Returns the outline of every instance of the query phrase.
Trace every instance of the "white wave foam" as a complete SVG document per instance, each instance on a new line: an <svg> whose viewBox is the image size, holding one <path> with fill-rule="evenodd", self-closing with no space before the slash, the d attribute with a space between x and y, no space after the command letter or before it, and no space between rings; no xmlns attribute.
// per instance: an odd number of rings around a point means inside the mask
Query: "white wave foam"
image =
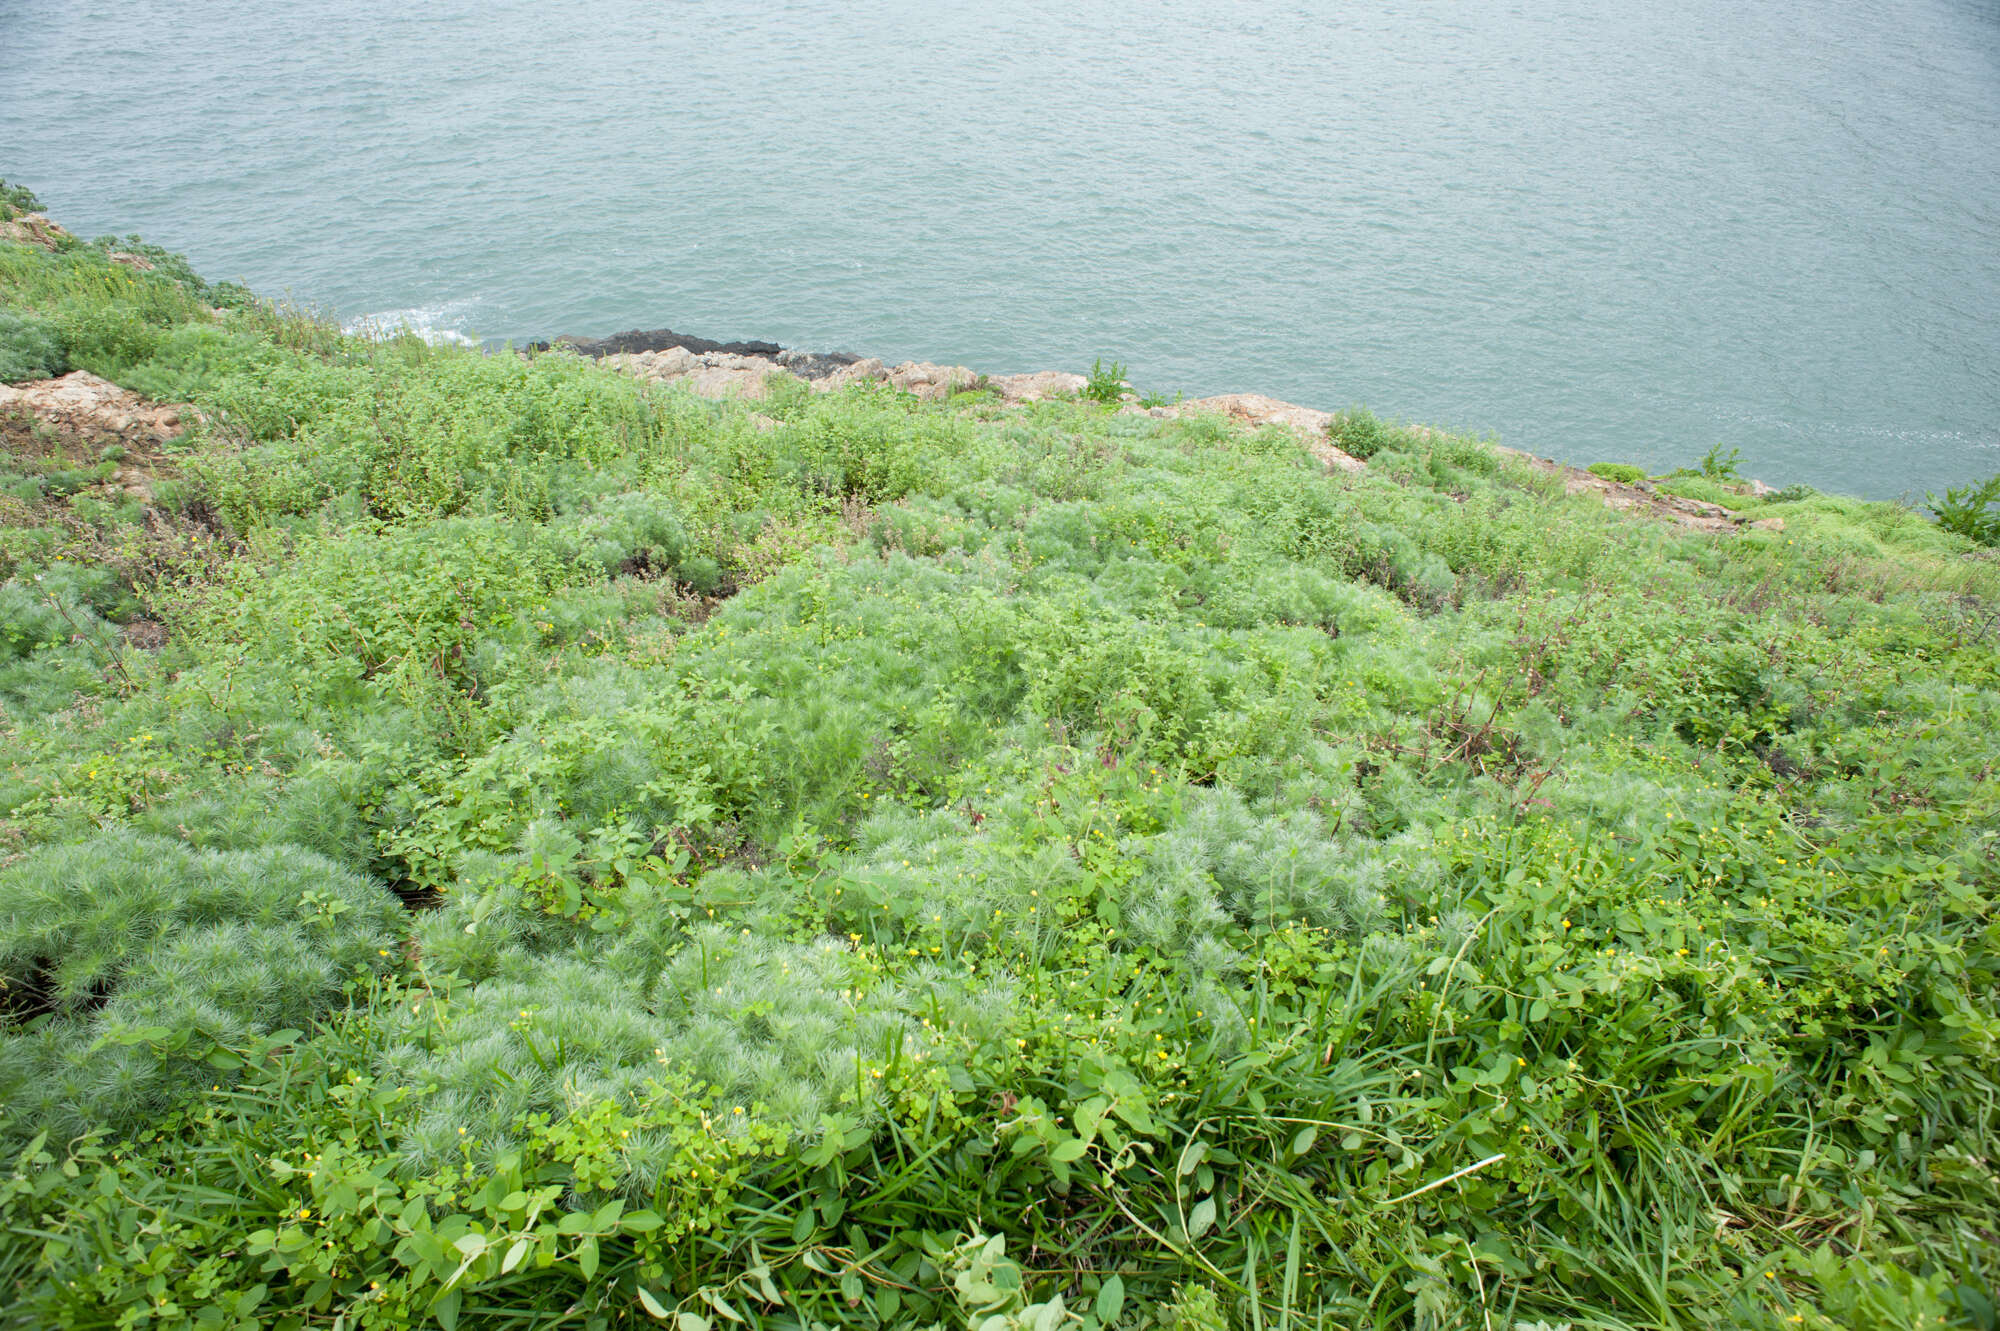
<svg viewBox="0 0 2000 1331"><path fill-rule="evenodd" d="M342 328L344 333L379 341L410 334L432 345L476 346L476 340L454 325L462 325L473 304L469 301L457 301L429 307L417 307L376 312L357 316L344 322Z"/></svg>

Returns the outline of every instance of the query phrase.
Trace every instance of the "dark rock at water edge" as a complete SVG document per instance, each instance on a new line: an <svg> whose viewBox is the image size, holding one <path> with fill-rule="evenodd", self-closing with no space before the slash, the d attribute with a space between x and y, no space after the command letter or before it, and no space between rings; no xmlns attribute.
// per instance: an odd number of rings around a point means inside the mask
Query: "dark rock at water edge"
<svg viewBox="0 0 2000 1331"><path fill-rule="evenodd" d="M796 376L810 380L820 380L861 361L861 357L851 353L816 353L797 350L786 350L777 355L776 360L779 365Z"/></svg>
<svg viewBox="0 0 2000 1331"><path fill-rule="evenodd" d="M596 360L613 356L644 355L680 348L696 356L726 355L765 358L800 378L818 381L860 361L858 354L788 350L774 343L756 340L723 342L676 332L670 329L652 330L633 330L602 338L558 337L553 341L530 342L525 349L530 354L563 347Z"/></svg>
<svg viewBox="0 0 2000 1331"><path fill-rule="evenodd" d="M669 329L633 330L597 339L590 339L566 336L555 339L554 345L564 346L582 355L599 358L610 355L652 352L681 347L695 354L723 353L737 355L775 357L784 349L775 343L760 341L721 342L679 333ZM528 351L545 351L551 349L549 341L528 344Z"/></svg>

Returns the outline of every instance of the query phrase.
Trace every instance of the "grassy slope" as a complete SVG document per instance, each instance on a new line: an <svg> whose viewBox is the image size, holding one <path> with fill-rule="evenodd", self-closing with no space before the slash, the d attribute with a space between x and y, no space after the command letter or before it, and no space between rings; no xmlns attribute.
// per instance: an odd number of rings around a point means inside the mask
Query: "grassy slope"
<svg viewBox="0 0 2000 1331"><path fill-rule="evenodd" d="M0 1271L21 1324L374 1325L716 1325L1420 1327L1990 1326L1996 1177L1992 769L2000 734L1992 560L1900 508L1822 497L1761 508L1787 526L1720 539L1617 516L1471 441L1390 433L1362 477L1327 476L1293 439L1060 403L1004 413L976 393L933 406L883 391L781 389L764 414L643 389L587 363L358 342L266 308L212 314L185 274L0 244L0 303L83 367L210 417L159 457L153 509L109 492L75 442L12 431L0 465L0 976L0 1135L20 1165L0 1178ZM142 616L167 626L166 647L142 652L117 627Z"/></svg>

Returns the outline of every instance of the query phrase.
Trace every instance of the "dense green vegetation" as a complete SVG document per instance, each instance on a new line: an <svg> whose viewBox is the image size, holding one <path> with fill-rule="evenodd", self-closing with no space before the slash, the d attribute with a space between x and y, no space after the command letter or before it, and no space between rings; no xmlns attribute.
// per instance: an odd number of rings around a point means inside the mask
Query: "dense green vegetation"
<svg viewBox="0 0 2000 1331"><path fill-rule="evenodd" d="M1964 536L1984 546L2000 546L2000 508L2000 474L1979 483L1948 488L1945 497L1927 496L1927 504L1941 527Z"/></svg>
<svg viewBox="0 0 2000 1331"><path fill-rule="evenodd" d="M650 389L584 361L353 341L310 319L218 295L172 265L117 267L100 247L0 246L0 302L14 341L203 414L148 458L10 423L0 464L0 1300L15 1325L252 1327L569 1326L1357 1328L1991 1327L1996 1260L1995 763L2000 756L2000 565L1907 509L1798 492L1752 501L1713 464L1680 488L1786 524L1719 537L1619 515L1481 444L1343 414L1338 436L1369 468L1330 476L1292 435L1131 414L1090 398L1006 411L980 392L933 404L871 387L822 396L785 381L758 411Z"/></svg>

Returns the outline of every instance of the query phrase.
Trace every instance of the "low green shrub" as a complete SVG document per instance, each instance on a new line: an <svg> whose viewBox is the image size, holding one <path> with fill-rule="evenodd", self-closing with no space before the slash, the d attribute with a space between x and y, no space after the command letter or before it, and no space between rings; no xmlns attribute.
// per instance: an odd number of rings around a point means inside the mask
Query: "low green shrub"
<svg viewBox="0 0 2000 1331"><path fill-rule="evenodd" d="M1938 526L1986 546L2000 545L2000 506L2000 474L1979 483L1948 488L1942 500L1933 494L1927 494L1926 501Z"/></svg>
<svg viewBox="0 0 2000 1331"><path fill-rule="evenodd" d="M0 1101L7 1106L4 1130L20 1139L46 1129L67 1136L94 1128L130 1131L148 1116L197 1092L192 1071L213 1055L280 1028L310 1026L353 978L385 969L400 932L400 906L385 889L308 852L278 844L240 852L193 852L170 840L112 831L81 843L44 849L0 873L0 978L10 1023L0 1038Z"/></svg>
<svg viewBox="0 0 2000 1331"><path fill-rule="evenodd" d="M1125 364L1114 362L1107 367L1100 358L1095 361L1087 377L1087 382L1080 395L1086 399L1110 405L1117 405L1128 390Z"/></svg>
<svg viewBox="0 0 2000 1331"><path fill-rule="evenodd" d="M1397 443L1396 432L1365 407L1355 406L1336 413L1326 426L1327 436L1334 445L1355 458L1365 461L1387 448L1395 447Z"/></svg>
<svg viewBox="0 0 2000 1331"><path fill-rule="evenodd" d="M0 179L0 221L10 220L25 213L41 211L41 204L32 191L26 187Z"/></svg>
<svg viewBox="0 0 2000 1331"><path fill-rule="evenodd" d="M239 644L267 669L294 672L300 687L319 691L380 678L409 681L421 675L463 686L471 680L469 654L483 635L526 622L556 589L583 577L573 550L535 530L491 519L461 518L421 527L360 528L302 540L292 549L268 545L267 564L248 559L237 564L229 581L183 604L189 626L213 644Z"/></svg>
<svg viewBox="0 0 2000 1331"><path fill-rule="evenodd" d="M220 308L238 309L251 306L256 299L249 289L236 282L210 283L197 272L183 255L145 241L138 234L121 237L106 235L90 241L92 247L108 256L114 253L136 257L151 265L150 271L183 287L202 302Z"/></svg>
<svg viewBox="0 0 2000 1331"><path fill-rule="evenodd" d="M1597 1326L1983 1325L1999 1094L1991 856L2000 747L2000 567L1906 508L1801 494L1783 532L1701 533L1613 510L1473 440L1343 412L1337 440L1371 466L1334 475L1292 435L1047 401L1025 409L781 386L775 430L740 405L654 392L590 362L365 342L265 306L213 315L184 277L1 244L0 301L73 335L87 362L204 412L144 513L99 478L158 460L10 457L0 469L0 937L0 1105L16 1168L0 1170L0 1302L34 1325L851 1326ZM1721 457L1662 486L1741 504Z"/></svg>
<svg viewBox="0 0 2000 1331"><path fill-rule="evenodd" d="M607 497L593 504L588 512L551 526L550 531L575 538L580 556L609 576L621 573L671 575L689 555L689 538L682 515L672 500L663 495L634 492Z"/></svg>
<svg viewBox="0 0 2000 1331"><path fill-rule="evenodd" d="M1722 444L1718 442L1708 450L1698 464L1700 474L1710 480L1720 482L1734 482L1740 480L1740 449L1732 447L1725 452Z"/></svg>
<svg viewBox="0 0 2000 1331"><path fill-rule="evenodd" d="M55 331L44 321L0 309L0 382L10 383L55 377L66 372L68 363L59 338Z"/></svg>
<svg viewBox="0 0 2000 1331"><path fill-rule="evenodd" d="M1593 475L1621 484L1631 485L1647 479L1647 474L1643 468L1630 464L1599 462L1590 465L1587 469Z"/></svg>
<svg viewBox="0 0 2000 1331"><path fill-rule="evenodd" d="M59 334L65 355L73 365L114 381L123 379L154 355L164 335L164 328L152 312L136 304L72 301L58 307L50 317Z"/></svg>

